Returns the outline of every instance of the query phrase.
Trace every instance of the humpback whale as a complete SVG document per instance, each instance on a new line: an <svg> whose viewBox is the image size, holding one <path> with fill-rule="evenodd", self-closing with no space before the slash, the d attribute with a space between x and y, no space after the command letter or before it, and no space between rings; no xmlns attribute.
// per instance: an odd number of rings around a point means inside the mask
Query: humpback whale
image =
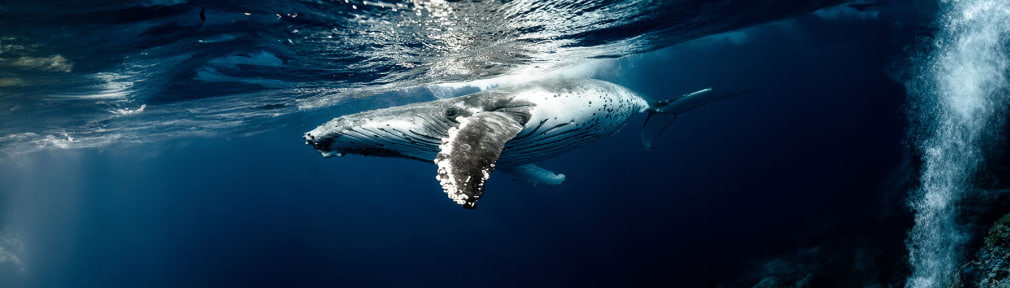
<svg viewBox="0 0 1010 288"><path fill-rule="evenodd" d="M540 81L491 89L458 97L373 110L337 117L304 134L306 142L326 157L350 154L405 158L436 163L437 169L436 178L450 199L465 208L472 209L483 195L486 181L496 169L533 183L560 184L566 176L535 166L536 162L556 156L603 137L617 133L633 113L648 113L642 136L642 143L650 149L654 139L680 114L706 104L727 98L735 93L713 93L710 88L663 101L650 101L622 86L605 81L589 79L562 79Z"/></svg>

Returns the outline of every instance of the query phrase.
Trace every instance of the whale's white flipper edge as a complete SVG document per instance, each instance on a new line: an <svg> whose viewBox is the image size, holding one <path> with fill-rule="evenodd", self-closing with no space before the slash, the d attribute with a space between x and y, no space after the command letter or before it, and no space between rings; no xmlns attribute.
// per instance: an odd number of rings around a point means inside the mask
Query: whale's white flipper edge
<svg viewBox="0 0 1010 288"><path fill-rule="evenodd" d="M483 194L486 182L495 168L495 163L501 154L506 142L515 137L523 128L524 123L517 121L528 117L515 117L515 112L481 112L468 117L457 117L458 126L450 128L446 137L442 141L435 162L438 167L436 176L448 197L461 206L468 209L476 208L476 202Z"/></svg>

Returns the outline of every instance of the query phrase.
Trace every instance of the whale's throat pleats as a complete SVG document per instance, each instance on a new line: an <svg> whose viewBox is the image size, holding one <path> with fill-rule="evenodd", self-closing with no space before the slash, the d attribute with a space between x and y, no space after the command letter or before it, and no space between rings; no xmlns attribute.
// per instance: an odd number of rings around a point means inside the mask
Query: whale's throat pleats
<svg viewBox="0 0 1010 288"><path fill-rule="evenodd" d="M513 111L481 112L465 117L458 117L459 126L448 129L448 135L441 140L440 150L435 159L438 168L436 177L439 181L445 193L455 202L469 209L475 208L476 201L483 195L484 187L506 143L517 135L522 129L529 116L528 112Z"/></svg>

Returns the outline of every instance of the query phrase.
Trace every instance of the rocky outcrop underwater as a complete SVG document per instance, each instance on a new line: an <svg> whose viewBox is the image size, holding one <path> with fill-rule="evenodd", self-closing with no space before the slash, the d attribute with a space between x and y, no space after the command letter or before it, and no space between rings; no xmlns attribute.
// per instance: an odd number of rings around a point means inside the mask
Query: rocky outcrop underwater
<svg viewBox="0 0 1010 288"><path fill-rule="evenodd" d="M983 246L975 253L974 257L962 266L959 273L952 286L956 288L969 288L1010 287L1010 212L994 223L985 237Z"/></svg>

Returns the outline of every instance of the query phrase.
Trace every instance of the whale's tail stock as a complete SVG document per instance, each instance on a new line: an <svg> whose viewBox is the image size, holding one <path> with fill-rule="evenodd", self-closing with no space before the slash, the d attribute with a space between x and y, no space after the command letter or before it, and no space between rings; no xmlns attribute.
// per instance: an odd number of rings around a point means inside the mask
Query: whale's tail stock
<svg viewBox="0 0 1010 288"><path fill-rule="evenodd" d="M705 105L734 97L753 93L757 91L756 89L741 90L728 91L716 90L712 88L707 88L669 99L656 101L651 104L645 121L643 127L641 137L642 144L648 149L652 149L653 143L662 133L676 118L680 114L685 113Z"/></svg>

